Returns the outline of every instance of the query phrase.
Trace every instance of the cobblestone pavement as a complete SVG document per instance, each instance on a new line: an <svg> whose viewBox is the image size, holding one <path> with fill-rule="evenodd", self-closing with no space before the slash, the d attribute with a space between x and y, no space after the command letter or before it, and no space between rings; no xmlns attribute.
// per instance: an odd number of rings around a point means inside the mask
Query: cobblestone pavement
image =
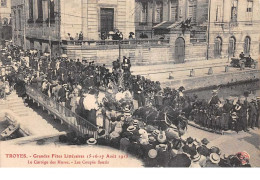
<svg viewBox="0 0 260 180"><path fill-rule="evenodd" d="M251 131L247 132L242 131L237 134L236 132L227 132L226 134L222 135L204 131L191 126L189 126L188 129L187 133L183 136L183 138L192 137L198 139L196 140L200 140L204 138L207 138L210 142L208 146L210 147L212 146L216 146L220 148L222 152L222 155L226 154L227 155L233 154L242 151L247 151L250 155L251 157L250 162L252 166L256 167L260 167L260 129L254 128L256 129L248 129Z"/></svg>

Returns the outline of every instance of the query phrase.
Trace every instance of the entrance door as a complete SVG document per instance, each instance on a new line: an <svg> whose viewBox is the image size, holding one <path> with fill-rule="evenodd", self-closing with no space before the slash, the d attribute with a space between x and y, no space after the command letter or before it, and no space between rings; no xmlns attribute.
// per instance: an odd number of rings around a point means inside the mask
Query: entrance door
<svg viewBox="0 0 260 180"><path fill-rule="evenodd" d="M178 38L175 43L175 62L178 63L184 63L185 55L185 42L183 38Z"/></svg>
<svg viewBox="0 0 260 180"><path fill-rule="evenodd" d="M114 9L112 8L101 8L100 14L101 18L100 16L101 22L101 33L102 37L104 34L106 38L109 32L114 30Z"/></svg>

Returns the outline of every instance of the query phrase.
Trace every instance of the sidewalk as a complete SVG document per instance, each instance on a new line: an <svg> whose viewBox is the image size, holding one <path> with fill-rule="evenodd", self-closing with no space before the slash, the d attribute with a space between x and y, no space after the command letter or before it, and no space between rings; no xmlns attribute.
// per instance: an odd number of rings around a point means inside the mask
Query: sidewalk
<svg viewBox="0 0 260 180"><path fill-rule="evenodd" d="M177 71L186 70L194 68L201 68L211 66L223 66L228 65L231 63L225 58L223 59L215 59L205 60L193 61L180 64L164 64L156 65L138 66L132 66L131 69L134 75L142 75L160 73L160 72L162 73L168 71Z"/></svg>

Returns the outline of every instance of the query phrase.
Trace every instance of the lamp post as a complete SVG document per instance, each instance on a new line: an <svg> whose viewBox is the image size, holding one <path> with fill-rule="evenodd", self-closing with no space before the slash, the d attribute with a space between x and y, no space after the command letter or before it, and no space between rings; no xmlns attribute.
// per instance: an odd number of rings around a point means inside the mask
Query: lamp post
<svg viewBox="0 0 260 180"><path fill-rule="evenodd" d="M209 53L210 43L209 45L210 41L209 43L210 39L210 30L211 16L211 0L209 0L208 4L209 2L208 9L208 25L207 40L207 54L206 52L207 57L206 57L208 61L209 57Z"/></svg>
<svg viewBox="0 0 260 180"><path fill-rule="evenodd" d="M52 49L51 44L52 46L51 37L51 13L50 15L51 4L53 1L54 0L49 0L48 14L49 18L48 19L49 23L48 21L49 33L49 40L50 54L50 60L51 62L52 54Z"/></svg>
<svg viewBox="0 0 260 180"><path fill-rule="evenodd" d="M119 45L119 61L121 64L121 40L118 41Z"/></svg>

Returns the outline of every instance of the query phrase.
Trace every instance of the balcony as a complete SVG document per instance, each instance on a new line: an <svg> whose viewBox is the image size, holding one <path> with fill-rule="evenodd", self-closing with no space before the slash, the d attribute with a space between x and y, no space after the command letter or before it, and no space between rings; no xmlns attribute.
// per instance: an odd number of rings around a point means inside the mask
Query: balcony
<svg viewBox="0 0 260 180"><path fill-rule="evenodd" d="M112 48L110 49L117 48L118 48L120 42L121 47L124 48L124 47L129 48L134 48L138 46L160 46L169 45L169 40L153 39L135 39L133 40L124 40L120 41L116 40L100 40L94 41L96 40L88 41L84 41L86 40L81 41L67 40L63 41L65 45L63 46L65 47L70 46L87 48L92 49L92 48L97 49L95 48L107 49Z"/></svg>

